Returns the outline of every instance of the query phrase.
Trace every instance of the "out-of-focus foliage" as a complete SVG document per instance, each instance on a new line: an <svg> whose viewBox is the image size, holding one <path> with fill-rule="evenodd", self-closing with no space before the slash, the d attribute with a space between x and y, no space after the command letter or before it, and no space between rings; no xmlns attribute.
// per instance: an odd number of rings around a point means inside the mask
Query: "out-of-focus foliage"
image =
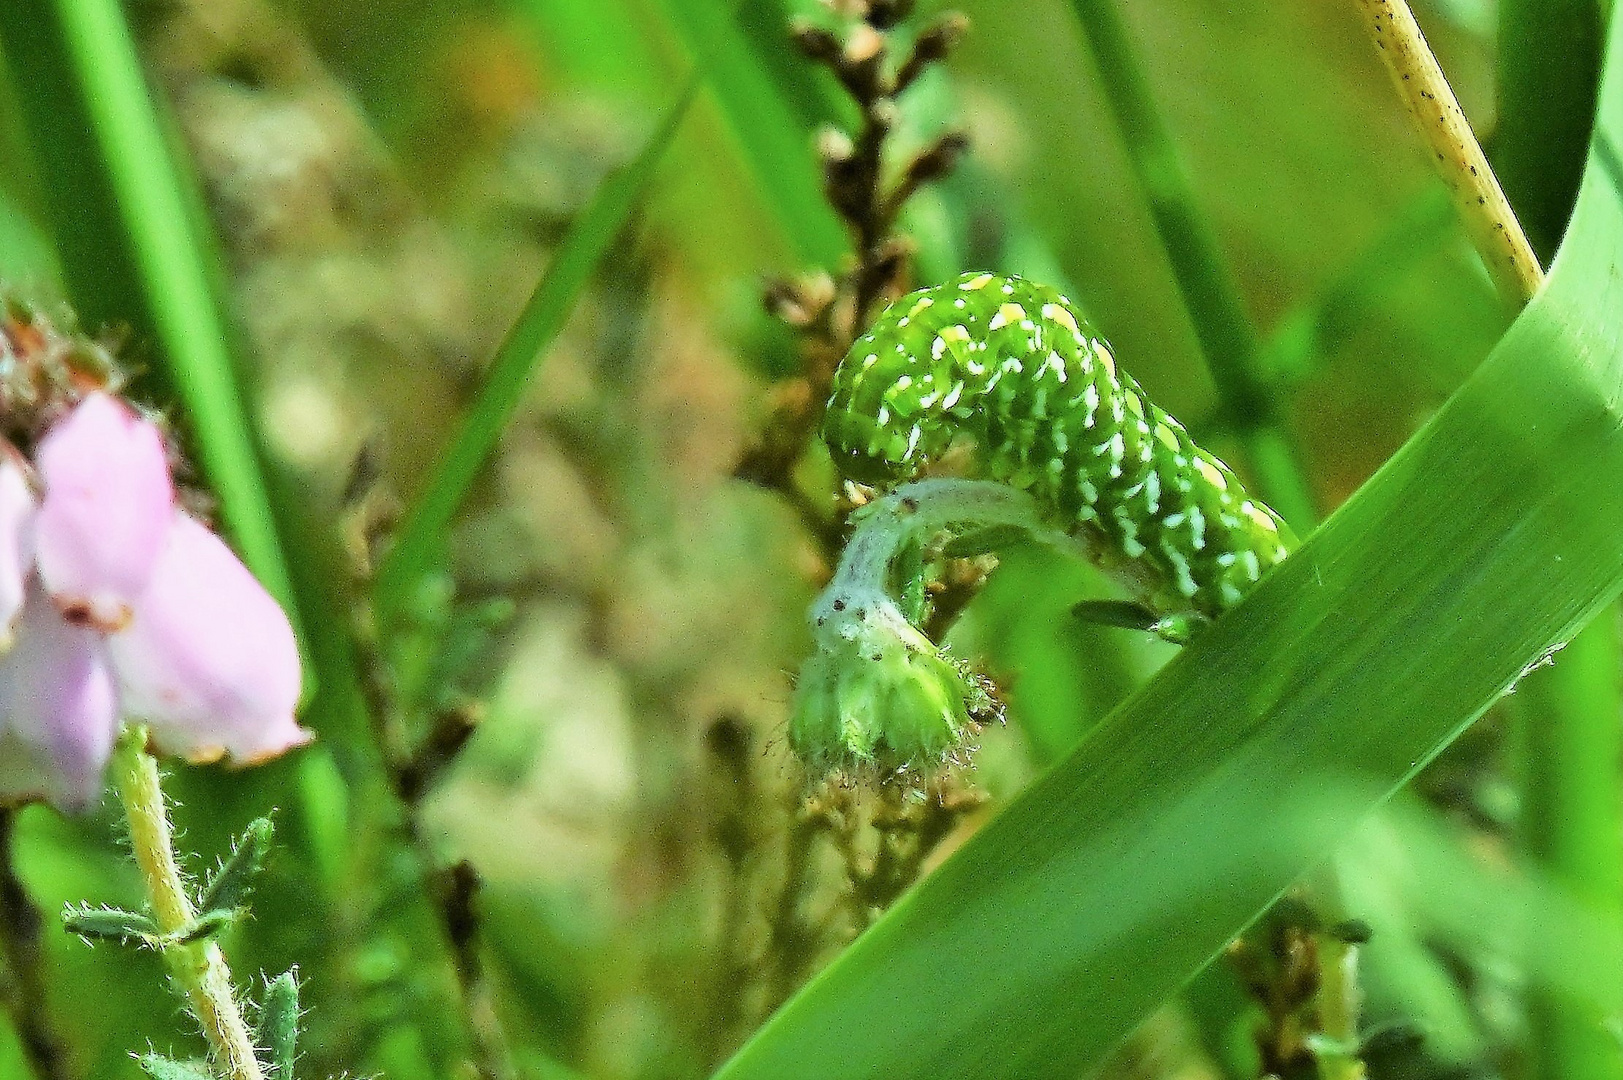
<svg viewBox="0 0 1623 1080"><path fill-rule="evenodd" d="M762 277L823 269L844 247L817 195L817 126L855 120L833 79L789 46L792 17L842 25L816 0L128 0L145 70L217 242L214 273L297 579L329 608L322 666L356 678L342 632L367 553L355 526L413 504L481 384L482 371L603 178L635 157L698 66L708 79L634 215L573 312L448 538L448 578L421 605L448 631L431 658L446 709L482 699L483 720L453 769L422 800L414 845L354 680L326 679L308 716L320 748L254 772L176 771L177 815L200 874L248 821L276 806L282 838L228 947L238 972L301 970L300 1075L452 1076L471 1053L451 952L424 884L426 864L477 866L484 970L519 1076L704 1077L798 984L870 920L887 882L845 880L851 843L868 866L875 814L926 813L826 792L808 819L782 745L792 671L807 647L803 610L829 566L790 506L731 475L769 412L769 383L800 363L792 336L760 311ZM1119 4L1202 207L1264 342L1263 357L1321 506L1338 506L1467 378L1508 325L1346 3L1130 0ZM921 284L972 266L1024 273L1065 287L1090 313L1152 396L1231 456L1203 358L1105 104L1093 60L1066 0L969 0L970 36L903 100L892 145L897 163L954 123L969 130L971 157L907 207ZM1504 757L1510 718L1494 714L1415 782L1414 795L1345 849L1343 908L1375 928L1365 966L1370 1028L1412 1023L1432 1034L1368 1054L1371 1076L1514 1075L1525 1055L1524 984L1567 971L1561 940L1529 962L1518 919L1566 911L1552 886L1511 867L1518 788ZM137 388L184 418L160 337L127 267L106 179L82 155L84 120L28 105L72 97L52 81L18 82L51 5L29 0L0 40L0 273L40 297L68 300L152 373ZM1010 725L987 733L974 782L1001 806L1163 662L1171 649L1073 619L1072 604L1107 592L1090 569L1024 549L1010 553L954 634L955 648L984 658L1008 696ZM100 952L49 930L52 1015L72 1077L136 1077L131 1051L201 1052L160 987L157 959ZM1251 1015L1226 968L1215 967L1108 1067L1112 1076L1247 1076ZM68 822L35 807L17 820L17 865L43 911L88 897L134 908L139 892L108 812ZM1471 117L1491 134L1496 108L1495 5L1454 0L1415 5ZM11 1030L0 1025L0 1076L28 1075ZM802 470L807 491L831 487L815 453ZM948 848L988 816L965 805Z"/></svg>

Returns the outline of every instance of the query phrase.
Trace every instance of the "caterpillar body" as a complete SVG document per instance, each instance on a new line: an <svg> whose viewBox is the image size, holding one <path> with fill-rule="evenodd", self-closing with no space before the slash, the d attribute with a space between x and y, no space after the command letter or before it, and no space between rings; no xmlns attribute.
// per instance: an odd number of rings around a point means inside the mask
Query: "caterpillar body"
<svg viewBox="0 0 1623 1080"><path fill-rule="evenodd" d="M1181 423L1150 402L1131 375L1118 369L1110 347L1063 295L1051 288L1014 277L972 272L945 284L919 290L893 303L852 347L836 372L821 434L840 468L853 479L888 486L918 477L957 446L966 446L970 474L1028 491L1057 524L1084 542L1091 556L1155 613L1215 617L1237 602L1295 543L1286 526L1266 505L1248 495L1231 469L1193 442Z"/></svg>

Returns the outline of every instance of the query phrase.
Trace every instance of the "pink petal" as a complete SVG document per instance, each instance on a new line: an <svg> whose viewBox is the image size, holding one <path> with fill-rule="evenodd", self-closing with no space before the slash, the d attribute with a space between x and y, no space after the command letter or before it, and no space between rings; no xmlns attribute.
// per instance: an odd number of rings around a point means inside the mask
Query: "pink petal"
<svg viewBox="0 0 1623 1080"><path fill-rule="evenodd" d="M162 436L155 425L136 416L128 407L104 393L91 394L45 435L35 456L46 488L37 524L37 555L40 574L53 599L69 619L110 632L127 623L135 598L144 591L161 551L173 512L174 495Z"/></svg>
<svg viewBox="0 0 1623 1080"><path fill-rule="evenodd" d="M35 584L22 610L15 646L0 661L0 775L0 802L11 803L44 797L65 810L80 810L100 796L104 768L111 752L117 728L116 694L97 633L68 623Z"/></svg>
<svg viewBox="0 0 1623 1080"><path fill-rule="evenodd" d="M10 647L14 627L23 606L26 586L31 573L34 554L34 519L38 508L20 457L14 448L0 440L0 652Z"/></svg>
<svg viewBox="0 0 1623 1080"><path fill-rule="evenodd" d="M219 537L184 513L177 510L147 591L137 599L128 627L106 638L125 717L148 723L158 748L196 760L212 760L228 754L240 764L275 756L312 738L295 723L294 710L301 692L300 661L289 621L275 600L265 591Z"/></svg>

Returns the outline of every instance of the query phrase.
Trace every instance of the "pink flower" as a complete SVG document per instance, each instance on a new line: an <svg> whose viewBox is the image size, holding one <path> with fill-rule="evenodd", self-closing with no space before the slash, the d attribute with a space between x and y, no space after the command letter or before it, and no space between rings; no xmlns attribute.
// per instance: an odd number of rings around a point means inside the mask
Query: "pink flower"
<svg viewBox="0 0 1623 1080"><path fill-rule="evenodd" d="M301 687L299 658L289 622L280 608L218 536L177 506L163 441L156 427L107 394L91 394L43 437L35 457L44 494L36 500L27 462L7 444L0 459L0 717L0 803L45 797L63 809L81 808L99 796L103 772L122 717L146 723L158 750L201 762L227 757L239 765L265 760L312 738L293 718Z"/></svg>

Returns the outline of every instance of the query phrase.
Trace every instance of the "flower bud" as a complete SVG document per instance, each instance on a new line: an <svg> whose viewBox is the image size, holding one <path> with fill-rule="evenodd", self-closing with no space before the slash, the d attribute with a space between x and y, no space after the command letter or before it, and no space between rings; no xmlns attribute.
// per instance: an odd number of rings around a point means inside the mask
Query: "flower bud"
<svg viewBox="0 0 1623 1080"><path fill-rule="evenodd" d="M882 775L934 772L969 748L982 726L999 713L989 682L947 656L910 624L890 600L879 596L866 603L834 597L818 605L818 649L802 666L789 731L790 743L801 760L817 772L876 772Z"/></svg>

